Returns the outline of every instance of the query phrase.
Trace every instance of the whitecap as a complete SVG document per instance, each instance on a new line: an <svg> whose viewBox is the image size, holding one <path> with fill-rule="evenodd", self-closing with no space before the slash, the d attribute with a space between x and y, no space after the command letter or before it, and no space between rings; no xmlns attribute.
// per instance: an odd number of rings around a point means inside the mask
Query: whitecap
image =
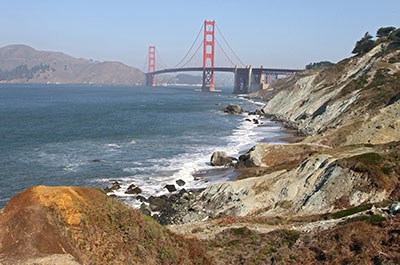
<svg viewBox="0 0 400 265"><path fill-rule="evenodd" d="M113 148L121 148L121 146L117 144L107 144L108 147Z"/></svg>

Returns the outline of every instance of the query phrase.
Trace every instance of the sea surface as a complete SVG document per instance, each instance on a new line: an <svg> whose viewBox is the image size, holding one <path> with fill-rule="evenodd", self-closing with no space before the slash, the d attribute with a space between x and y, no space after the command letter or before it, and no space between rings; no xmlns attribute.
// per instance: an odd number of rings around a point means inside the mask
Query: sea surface
<svg viewBox="0 0 400 265"><path fill-rule="evenodd" d="M186 182L185 188L203 187L208 183L234 178L233 169L220 169L212 170L209 162L212 152L222 150L233 156L237 156L259 141L279 142L282 132L281 125L275 122L264 120L261 126L245 120L255 116L241 115L229 115L219 111L230 102L242 105L247 110L253 110L260 106L255 103L232 95L233 88L223 88L222 93L202 93L188 87L139 87L76 85L12 85L0 84L0 207L4 206L11 197L30 186L39 185L83 185L103 188L118 180L123 187L115 193L130 205L137 205L137 201L130 195L123 193L130 184L138 185L146 196L165 193L165 184L174 184L178 178Z"/></svg>

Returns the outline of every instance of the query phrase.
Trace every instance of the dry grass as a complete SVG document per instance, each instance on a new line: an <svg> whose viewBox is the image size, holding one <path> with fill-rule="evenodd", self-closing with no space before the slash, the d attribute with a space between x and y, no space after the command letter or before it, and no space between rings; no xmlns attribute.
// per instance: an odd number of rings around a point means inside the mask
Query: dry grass
<svg viewBox="0 0 400 265"><path fill-rule="evenodd" d="M367 191L373 188L379 190L393 191L398 186L400 175L400 142L395 142L375 147L377 151L354 156L339 160L338 164L344 168L348 168L353 171L365 175L369 181L369 185L363 188Z"/></svg>
<svg viewBox="0 0 400 265"><path fill-rule="evenodd" d="M0 216L0 228L9 227L5 229L0 229L0 248L2 254L10 259L18 257L18 249L24 249L23 253L31 258L45 254L58 254L69 253L84 264L212 264L211 260L206 256L204 246L200 241L176 235L166 229L150 218L143 215L135 209L130 208L107 196L99 190L81 187L36 187L23 192L10 201L5 210L4 214ZM1 232L6 230L13 234L13 238ZM31 234L30 238L25 238L25 234ZM35 242L42 242L45 244L39 245ZM30 218L21 218L22 215Z"/></svg>
<svg viewBox="0 0 400 265"><path fill-rule="evenodd" d="M400 260L400 254L398 250L400 246L400 221L399 216L389 221L380 216L371 215L353 218L331 229L322 231L316 230L311 233L300 233L296 231L283 229L273 231L269 233L258 233L244 226L226 230L217 235L215 239L209 241L210 252L218 264L343 264L398 264Z"/></svg>

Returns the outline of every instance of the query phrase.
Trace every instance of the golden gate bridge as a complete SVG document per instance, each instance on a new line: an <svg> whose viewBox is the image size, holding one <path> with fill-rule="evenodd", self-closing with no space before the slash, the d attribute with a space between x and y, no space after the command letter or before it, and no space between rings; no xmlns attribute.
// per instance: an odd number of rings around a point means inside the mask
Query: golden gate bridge
<svg viewBox="0 0 400 265"><path fill-rule="evenodd" d="M156 58L160 58L155 46L149 46L146 63L147 61L146 86L156 86L156 75L168 73L185 72L202 72L202 91L212 92L215 91L215 87L214 72L225 72L234 73L234 94L245 94L257 91L263 88L273 80L277 79L280 76L289 76L303 70L293 69L267 68L254 68L250 65L245 66L242 61L233 50L220 30L214 21L205 20L193 43L183 58L173 67L169 67L162 63L163 69L156 70ZM224 56L232 66L227 67L215 66L216 44L221 49ZM203 48L202 57L202 66L196 67L186 67L192 61L196 54L200 51L201 47ZM222 39L227 46L234 58L230 57L216 37L216 30L221 35ZM203 31L203 39L194 51L194 49L199 39ZM234 61L239 62L240 66L234 63Z"/></svg>

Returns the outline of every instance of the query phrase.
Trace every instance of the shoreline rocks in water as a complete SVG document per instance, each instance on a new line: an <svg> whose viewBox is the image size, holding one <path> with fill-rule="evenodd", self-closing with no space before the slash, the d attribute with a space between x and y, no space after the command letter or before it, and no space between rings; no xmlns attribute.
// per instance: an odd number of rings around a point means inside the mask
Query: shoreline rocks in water
<svg viewBox="0 0 400 265"><path fill-rule="evenodd" d="M265 113L263 109L258 109L252 112L247 113L250 115L254 115L261 116L265 115Z"/></svg>
<svg viewBox="0 0 400 265"><path fill-rule="evenodd" d="M134 195L142 193L142 189L141 189L133 184L131 184L125 192L125 194L134 194Z"/></svg>
<svg viewBox="0 0 400 265"><path fill-rule="evenodd" d="M178 193L170 195L171 196L162 195L158 197L152 196L148 199L149 205L143 203L140 208L143 213L152 217L163 225L178 224L182 224L210 219L236 213L240 210L243 205L242 199L249 195L252 192L246 189L238 191L233 190L229 185L223 184L211 187L187 191L186 190L182 190Z"/></svg>
<svg viewBox="0 0 400 265"><path fill-rule="evenodd" d="M171 192L169 193L177 191L176 187L174 187L176 186L172 184L168 184L164 187L169 191L167 192Z"/></svg>
<svg viewBox="0 0 400 265"><path fill-rule="evenodd" d="M183 180L181 179L177 179L179 180L176 180L176 184L181 187L185 185L187 183Z"/></svg>
<svg viewBox="0 0 400 265"><path fill-rule="evenodd" d="M107 193L112 192L121 188L121 186L119 182L118 181L114 181L111 186L112 187L108 187L104 188L104 191Z"/></svg>
<svg viewBox="0 0 400 265"><path fill-rule="evenodd" d="M236 104L230 104L224 109L223 110L224 112L230 114L242 114L244 111L244 109L240 106Z"/></svg>
<svg viewBox="0 0 400 265"><path fill-rule="evenodd" d="M217 151L213 153L210 160L210 164L213 166L232 166L234 165L234 161L237 161L237 159L233 157L229 157L226 152L222 151Z"/></svg>

